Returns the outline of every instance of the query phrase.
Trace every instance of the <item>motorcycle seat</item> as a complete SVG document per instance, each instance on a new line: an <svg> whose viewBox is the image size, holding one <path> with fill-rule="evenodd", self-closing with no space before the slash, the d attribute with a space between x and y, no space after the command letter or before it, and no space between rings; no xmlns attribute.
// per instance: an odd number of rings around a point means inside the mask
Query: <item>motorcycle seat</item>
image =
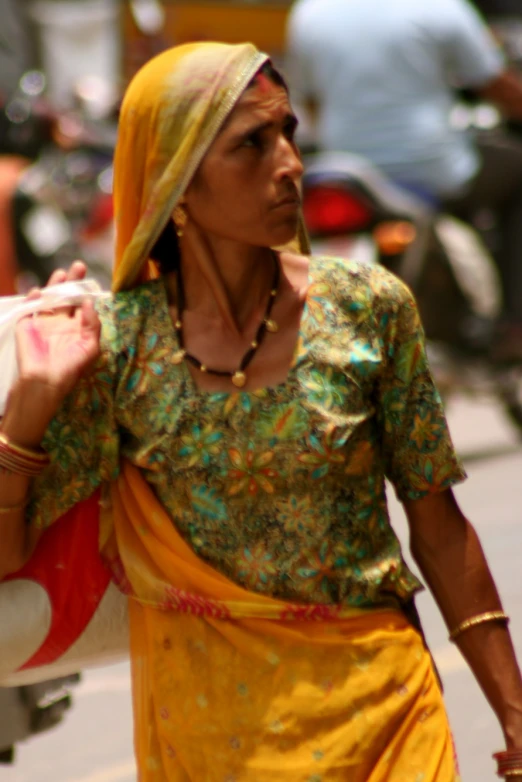
<svg viewBox="0 0 522 782"><path fill-rule="evenodd" d="M354 154L342 152L325 152L313 155L309 160L305 159L305 172L303 178L304 188L327 182L343 184L360 191L370 200L375 208L391 217L408 218L417 221L429 220L436 211L432 204L395 183L366 158Z"/></svg>

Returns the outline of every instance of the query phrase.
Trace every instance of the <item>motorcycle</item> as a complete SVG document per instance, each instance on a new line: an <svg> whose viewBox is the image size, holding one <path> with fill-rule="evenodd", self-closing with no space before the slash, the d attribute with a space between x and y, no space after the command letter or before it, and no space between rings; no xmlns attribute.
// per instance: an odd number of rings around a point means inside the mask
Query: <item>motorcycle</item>
<svg viewBox="0 0 522 782"><path fill-rule="evenodd" d="M303 208L315 255L332 255L384 265L409 285L417 300L426 335L429 360L438 387L446 402L456 395L485 396L499 400L510 421L522 436L522 365L500 365L492 359L491 344L495 325L502 306L501 286L493 259L484 242L473 228L448 215L440 214L435 206L392 183L367 160L347 153L319 153L306 160L303 182Z"/></svg>

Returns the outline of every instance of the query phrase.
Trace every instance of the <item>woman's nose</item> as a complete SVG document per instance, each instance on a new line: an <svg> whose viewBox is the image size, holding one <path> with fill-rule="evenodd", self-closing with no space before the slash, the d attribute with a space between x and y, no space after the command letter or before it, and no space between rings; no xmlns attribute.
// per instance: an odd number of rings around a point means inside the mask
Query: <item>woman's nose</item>
<svg viewBox="0 0 522 782"><path fill-rule="evenodd" d="M281 177L291 177L294 181L300 179L304 171L304 167L298 150L294 142L286 138L282 138L279 145L280 155L278 168Z"/></svg>

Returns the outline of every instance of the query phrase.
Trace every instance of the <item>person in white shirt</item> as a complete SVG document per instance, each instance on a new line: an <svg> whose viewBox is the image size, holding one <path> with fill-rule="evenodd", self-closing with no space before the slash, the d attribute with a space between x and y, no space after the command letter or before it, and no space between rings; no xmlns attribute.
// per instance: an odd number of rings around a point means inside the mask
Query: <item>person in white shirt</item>
<svg viewBox="0 0 522 782"><path fill-rule="evenodd" d="M347 151L367 157L397 183L469 220L479 207L492 207L498 216L502 241L496 258L504 283L505 309L498 352L499 358L522 358L522 142L505 136L480 143L468 134L452 127L449 120L457 86L472 88L516 120L522 121L522 79L506 67L503 56L479 13L465 0L439 0L435 3L404 0L297 0L290 12L287 34L287 73L295 100L313 114L319 147L326 150Z"/></svg>

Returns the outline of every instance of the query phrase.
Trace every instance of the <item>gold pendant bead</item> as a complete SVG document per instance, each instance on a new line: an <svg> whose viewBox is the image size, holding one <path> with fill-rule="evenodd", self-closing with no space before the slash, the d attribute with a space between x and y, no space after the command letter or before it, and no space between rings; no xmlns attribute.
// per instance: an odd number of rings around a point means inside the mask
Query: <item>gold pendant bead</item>
<svg viewBox="0 0 522 782"><path fill-rule="evenodd" d="M271 319L267 319L266 321L265 319L265 325L268 332L273 333L277 333L279 330L279 326L275 321Z"/></svg>
<svg viewBox="0 0 522 782"><path fill-rule="evenodd" d="M236 387L241 388L245 386L247 378L245 373L239 370L235 372L235 373L232 377L232 382Z"/></svg>
<svg viewBox="0 0 522 782"><path fill-rule="evenodd" d="M183 284L180 263L176 268L177 302L177 310L174 325L178 343L177 350L172 357L171 361L176 364L186 361L192 364L200 372L222 377L228 377L237 388L243 388L247 383L246 370L254 357L266 332L277 333L280 329L279 324L271 318L272 309L279 290L280 274L280 262L276 253L272 252L274 264L274 273L271 285L270 292L263 317L257 331L244 356L237 364L240 368L234 372L227 370L210 368L185 349L184 344L183 326L185 303ZM182 230L187 221L187 216L183 209L178 205L175 220L178 229Z"/></svg>

